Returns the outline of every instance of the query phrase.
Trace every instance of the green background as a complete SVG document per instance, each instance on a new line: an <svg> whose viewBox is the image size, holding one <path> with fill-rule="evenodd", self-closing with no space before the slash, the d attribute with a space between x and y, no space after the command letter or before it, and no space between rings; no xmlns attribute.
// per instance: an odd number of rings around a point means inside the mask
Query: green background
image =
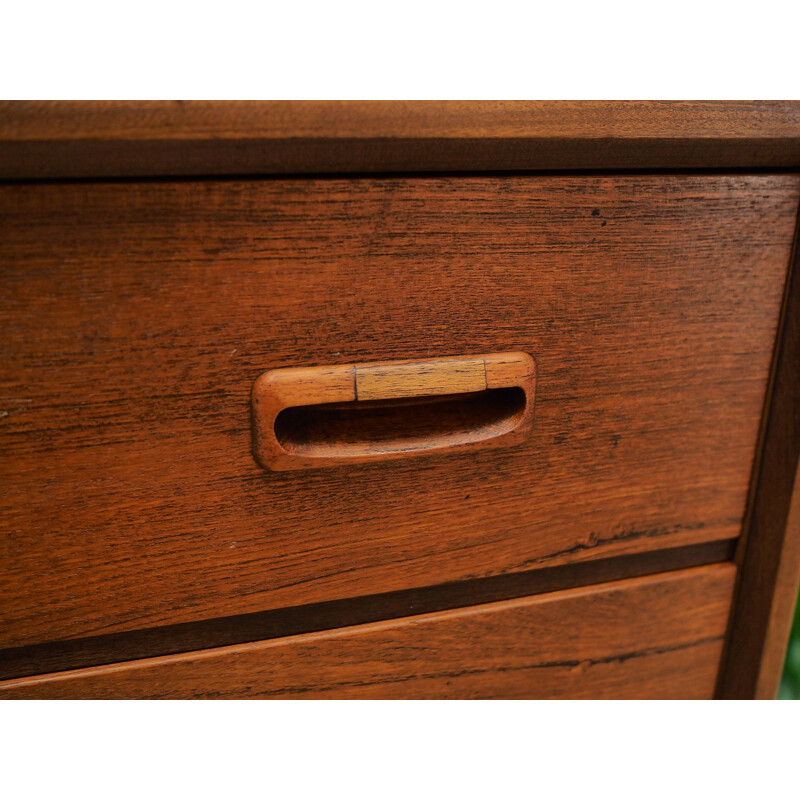
<svg viewBox="0 0 800 800"><path fill-rule="evenodd" d="M800 699L800 598L795 609L793 623L781 682L778 695L778 699Z"/></svg>

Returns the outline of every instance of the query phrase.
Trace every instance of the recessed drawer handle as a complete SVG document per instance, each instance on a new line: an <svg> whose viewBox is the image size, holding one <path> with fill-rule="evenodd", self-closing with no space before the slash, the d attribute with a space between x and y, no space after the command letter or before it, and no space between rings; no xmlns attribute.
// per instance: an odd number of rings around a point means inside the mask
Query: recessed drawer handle
<svg viewBox="0 0 800 800"><path fill-rule="evenodd" d="M279 369L266 372L257 379L252 390L253 454L260 465L273 471L322 467L409 456L434 451L511 445L521 440L532 426L535 388L535 361L525 353L495 354L441 358L422 361L402 361Z"/></svg>

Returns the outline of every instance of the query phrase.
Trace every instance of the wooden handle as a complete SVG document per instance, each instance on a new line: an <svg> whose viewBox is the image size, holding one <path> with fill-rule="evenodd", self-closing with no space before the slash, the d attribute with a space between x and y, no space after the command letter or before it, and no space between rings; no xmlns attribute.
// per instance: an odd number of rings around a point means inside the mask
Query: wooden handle
<svg viewBox="0 0 800 800"><path fill-rule="evenodd" d="M252 391L254 457L263 467L274 470L311 468L409 456L437 450L506 445L519 441L532 425L535 385L535 361L523 352L434 359L280 369L266 372L257 379Z"/></svg>

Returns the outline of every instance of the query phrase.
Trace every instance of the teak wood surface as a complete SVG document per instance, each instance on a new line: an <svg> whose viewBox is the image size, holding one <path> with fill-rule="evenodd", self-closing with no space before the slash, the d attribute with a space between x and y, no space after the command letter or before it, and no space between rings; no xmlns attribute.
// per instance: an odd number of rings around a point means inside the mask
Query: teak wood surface
<svg viewBox="0 0 800 800"><path fill-rule="evenodd" d="M5 102L0 102L0 179L121 176L414 172L451 171L790 168L800 167L800 102L500 102L431 101L427 102L147 102Z"/></svg>
<svg viewBox="0 0 800 800"><path fill-rule="evenodd" d="M80 638L47 642L0 651L0 680L116 663L279 638L464 607L625 579L733 561L736 539L583 562L469 580L298 606Z"/></svg>
<svg viewBox="0 0 800 800"><path fill-rule="evenodd" d="M0 698L351 698L674 698L707 699L712 697L726 625L735 567L723 564L432 614L312 634L0 683Z"/></svg>
<svg viewBox="0 0 800 800"><path fill-rule="evenodd" d="M496 599L728 559L740 529L736 593L717 690L719 697L774 697L800 572L800 270L798 264L778 301L800 166L800 104L791 102L504 102L116 103L0 103L0 180L342 173L354 180L0 185L0 579L3 583L0 635L0 655L0 675L20 675L248 641ZM242 455L248 423L248 388L264 370L313 364L416 358L544 347L545 387L529 447L409 464L347 466L300 486L288 474L269 476ZM521 171L776 170L796 175L688 175L566 176L561 187ZM301 426L353 434L352 417L296 416L281 432L296 443ZM430 172L518 173L478 179ZM387 178L397 172L430 174L416 182ZM326 338L305 352L315 323ZM457 419L461 409L447 401L438 409ZM101 674L128 675L128 664ZM322 512L315 532L314 497Z"/></svg>
<svg viewBox="0 0 800 800"><path fill-rule="evenodd" d="M0 186L3 333L0 438L3 610L0 646L7 647L221 617L734 538L742 524L793 233L800 181L796 175L727 176L645 175L29 184ZM510 351L533 353L538 369L536 420L531 436L515 448L297 473L266 473L251 457L250 389L266 369Z"/></svg>
<svg viewBox="0 0 800 800"><path fill-rule="evenodd" d="M395 361L361 364L280 369L267 372L256 380L252 394L253 452L257 461L266 468L278 470L328 467L430 454L434 452L505 446L522 442L533 424L535 385L535 361L526 353L505 353L431 359L424 361Z"/></svg>
<svg viewBox="0 0 800 800"><path fill-rule="evenodd" d="M791 272L788 278L765 408L764 420L751 486L751 492L737 559L739 576L718 694L722 698L745 699L749 698L768 699L776 697L779 686L791 623L800 585L800 379L800 242L796 233Z"/></svg>

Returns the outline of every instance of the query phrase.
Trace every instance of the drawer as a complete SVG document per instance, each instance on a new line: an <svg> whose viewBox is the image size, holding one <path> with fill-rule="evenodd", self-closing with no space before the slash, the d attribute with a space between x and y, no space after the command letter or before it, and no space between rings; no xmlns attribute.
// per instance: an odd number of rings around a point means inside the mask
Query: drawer
<svg viewBox="0 0 800 800"><path fill-rule="evenodd" d="M713 696L735 571L733 565L723 564L567 591L319 633L4 682L0 682L0 698L404 698L676 698L709 699Z"/></svg>
<svg viewBox="0 0 800 800"><path fill-rule="evenodd" d="M800 181L796 175L573 176L181 181L0 186L0 303L3 313L0 353L0 566L3 588L2 648L208 619L735 538L740 532L792 240ZM263 372L284 368L513 352L533 355L538 370L533 425L524 440L506 448L286 472L265 470L251 455L251 389ZM533 601L481 611L501 621L540 607ZM451 612L442 630L474 618Z"/></svg>

